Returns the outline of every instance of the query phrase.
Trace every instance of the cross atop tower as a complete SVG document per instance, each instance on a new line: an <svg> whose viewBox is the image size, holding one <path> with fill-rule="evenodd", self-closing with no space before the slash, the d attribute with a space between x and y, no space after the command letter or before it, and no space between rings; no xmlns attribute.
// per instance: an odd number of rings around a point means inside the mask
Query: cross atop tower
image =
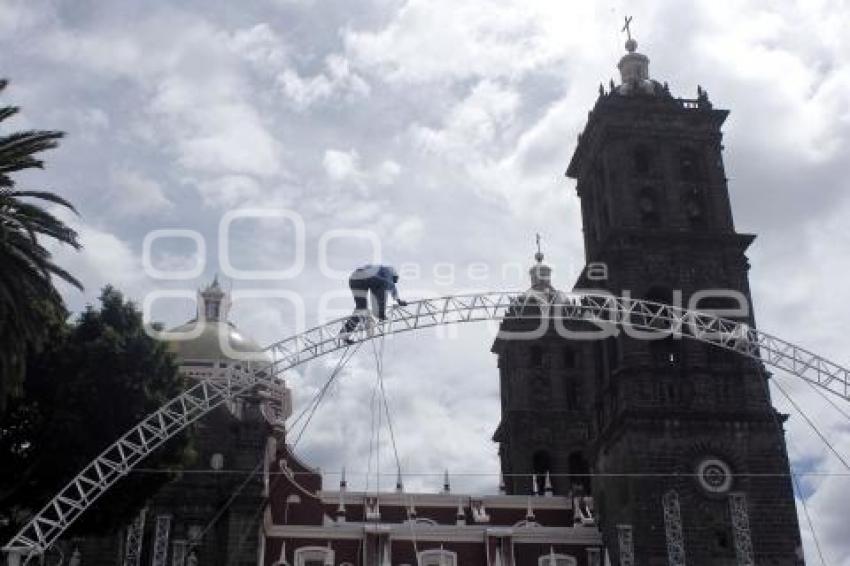
<svg viewBox="0 0 850 566"><path fill-rule="evenodd" d="M630 25L632 21L632 16L627 16L623 27L621 31L625 31L627 34L627 40L625 44L626 50L630 53L634 53L637 48L637 41L631 36L631 32Z"/></svg>
<svg viewBox="0 0 850 566"><path fill-rule="evenodd" d="M621 31L625 31L627 33L627 37L630 41L631 37L630 29L630 25L632 21L632 16L626 16L625 18L625 22L624 26Z"/></svg>

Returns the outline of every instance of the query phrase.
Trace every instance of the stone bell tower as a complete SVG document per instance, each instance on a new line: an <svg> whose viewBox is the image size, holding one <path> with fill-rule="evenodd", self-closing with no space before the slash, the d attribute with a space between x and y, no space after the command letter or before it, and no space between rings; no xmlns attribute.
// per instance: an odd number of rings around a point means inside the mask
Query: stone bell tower
<svg viewBox="0 0 850 566"><path fill-rule="evenodd" d="M590 481L588 460L590 413L586 408L591 401L582 372L590 364L588 343L569 343L558 334L554 326L536 317L542 308L559 300L559 293L551 284L551 268L545 264L538 240L536 262L529 271L531 286L521 298L525 306L503 321L492 349L498 357L502 419L492 439L498 443L505 492L515 495L589 495Z"/></svg>
<svg viewBox="0 0 850 566"><path fill-rule="evenodd" d="M761 364L707 345L667 334L640 338L624 333L596 344L593 368L583 373L584 389L593 393L588 449L594 474L593 495L613 565L692 564L737 565L752 564L801 565L800 537L782 425L784 418L772 406L767 385L769 376ZM575 286L579 289L603 289L612 293L707 310L742 308L724 315L754 325L745 252L755 236L735 232L722 156L722 125L729 111L714 108L705 90L698 86L696 99L674 98L666 84L650 79L648 57L637 51L637 43L630 35L620 63L621 84L602 87L566 172L574 180L581 203L587 266Z"/></svg>
<svg viewBox="0 0 850 566"><path fill-rule="evenodd" d="M551 272L540 253L531 272L532 286L520 300L524 316L506 316L493 347L499 361L502 415L496 434L507 493L544 495L549 488L562 495L590 492L611 565L802 565L801 542L783 430L784 417L773 408L768 387L769 374L759 362L664 331L643 335L623 331L603 339L591 331L585 338L540 324L550 306L560 299L550 280ZM575 290L594 290L704 310L754 326L745 252L755 237L735 231L722 156L722 125L729 111L714 108L705 90L698 86L696 99L676 98L666 85L650 78L648 56L637 52L637 42L630 37L619 65L621 83L601 90L567 169L581 201L586 263ZM569 323L572 331L586 329L590 322Z"/></svg>

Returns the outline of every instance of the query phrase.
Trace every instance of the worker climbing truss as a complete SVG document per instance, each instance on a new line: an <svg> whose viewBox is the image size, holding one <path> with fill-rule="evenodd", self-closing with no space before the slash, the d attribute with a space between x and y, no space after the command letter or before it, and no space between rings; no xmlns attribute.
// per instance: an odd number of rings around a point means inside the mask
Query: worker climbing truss
<svg viewBox="0 0 850 566"><path fill-rule="evenodd" d="M582 321L607 329L618 328L671 333L730 350L801 378L846 400L850 400L850 370L796 345L742 323L679 307L606 294L584 293L558 293L545 297L531 293L491 292L420 300L392 310L387 320L357 331L347 337L355 344L387 335L454 323L518 319L553 322ZM246 364L221 369L212 377L198 383L147 417L104 451L73 479L24 526L3 548L9 555L9 565L15 566L23 556L26 561L45 552L90 505L136 465L170 438L213 409L255 388L276 386L282 373L308 361L340 350L349 351L351 344L338 334L342 320L335 320L277 342L269 347L273 362L261 366Z"/></svg>

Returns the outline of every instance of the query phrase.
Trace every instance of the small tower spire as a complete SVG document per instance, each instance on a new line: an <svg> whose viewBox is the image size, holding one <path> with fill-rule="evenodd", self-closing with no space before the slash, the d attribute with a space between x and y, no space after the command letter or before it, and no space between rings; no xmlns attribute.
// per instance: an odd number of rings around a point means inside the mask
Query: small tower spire
<svg viewBox="0 0 850 566"><path fill-rule="evenodd" d="M535 259L538 263L542 263L544 256L542 252L541 245L541 237L539 233L536 233L536 241L537 251L535 254Z"/></svg>
<svg viewBox="0 0 850 566"><path fill-rule="evenodd" d="M527 507L525 520L530 523L535 521L535 516L532 504L532 500L531 497L528 497L527 502Z"/></svg>
<svg viewBox="0 0 850 566"><path fill-rule="evenodd" d="M551 268L547 265L543 263L544 256L541 245L541 236L538 232L536 235L536 244L537 250L534 256L536 263L531 268L529 272L532 289L539 291L548 291L552 290L551 281Z"/></svg>
<svg viewBox="0 0 850 566"><path fill-rule="evenodd" d="M227 317L227 307L226 294L221 288L216 274L211 284L200 291L200 299L198 318L209 321L226 321Z"/></svg>
<svg viewBox="0 0 850 566"><path fill-rule="evenodd" d="M335 514L337 522L342 523L346 522L346 518L345 495L346 491L345 487L344 482L340 482L339 501L337 509Z"/></svg>
<svg viewBox="0 0 850 566"><path fill-rule="evenodd" d="M449 475L447 468L444 472L444 477L443 492L446 493L450 493L451 491Z"/></svg>

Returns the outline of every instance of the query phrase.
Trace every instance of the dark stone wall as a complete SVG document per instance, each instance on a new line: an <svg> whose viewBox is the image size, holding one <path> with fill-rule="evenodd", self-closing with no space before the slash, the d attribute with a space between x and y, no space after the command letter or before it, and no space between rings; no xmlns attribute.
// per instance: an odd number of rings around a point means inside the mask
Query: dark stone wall
<svg viewBox="0 0 850 566"><path fill-rule="evenodd" d="M569 454L585 454L593 477L591 490L613 565L618 565L617 524L627 524L633 528L636 565L668 564L662 496L674 489L678 497L688 564L736 564L729 498L742 493L746 501L756 564L797 565L800 537L782 425L784 417L773 410L767 385L769 376L760 363L689 339L646 340L622 334L614 338L579 342L551 334L534 341L497 339L493 349L499 358L503 418L493 438L499 443L503 474L533 472L535 451L549 451L552 470L568 479L557 484L562 493L577 483L570 475ZM590 278L590 266L580 275L576 289L594 289L687 307L694 294L706 289L735 290L748 310L735 319L754 326L746 250L755 237L735 232L722 156L722 124L729 112L714 109L707 100L684 102L669 96L629 96L602 94L590 115L567 173L576 179L581 203L587 265L604 263L606 278ZM578 402L571 406L561 391L570 380L577 380ZM511 493L528 493L530 480L505 480ZM732 307L728 299L709 298L697 306L704 309ZM574 368L559 363L557 352L570 349L577 353ZM503 330L533 325L533 321L504 321ZM541 349L551 362L539 362Z"/></svg>

